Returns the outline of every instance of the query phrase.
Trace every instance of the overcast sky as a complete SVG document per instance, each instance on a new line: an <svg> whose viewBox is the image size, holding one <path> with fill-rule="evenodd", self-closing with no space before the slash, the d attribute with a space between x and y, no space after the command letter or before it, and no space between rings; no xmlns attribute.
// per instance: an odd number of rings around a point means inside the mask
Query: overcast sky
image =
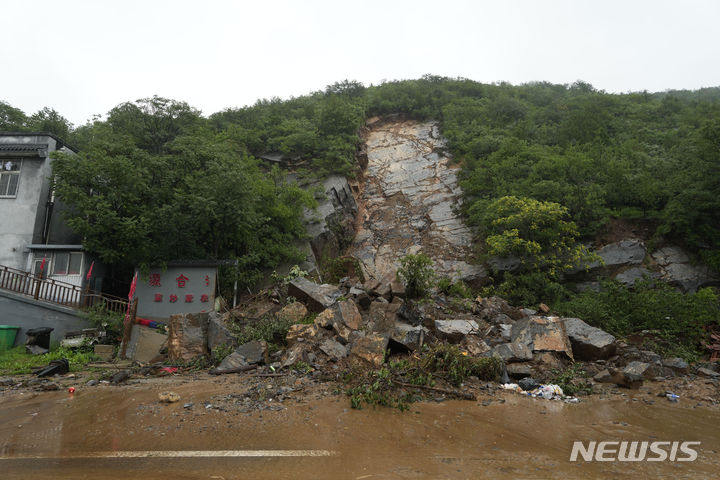
<svg viewBox="0 0 720 480"><path fill-rule="evenodd" d="M2 2L0 99L30 114L48 105L76 124L82 124L94 114L103 114L121 102L157 95L186 101L207 115L224 108L248 105L261 98L299 96L338 81L352 78L368 85L386 80L416 78L426 73L491 82L506 81L516 84L538 80L566 84L581 79L609 92L700 88L720 85L720 1L548 0L454 1L450 0L274 1L198 1L25 0Z"/></svg>

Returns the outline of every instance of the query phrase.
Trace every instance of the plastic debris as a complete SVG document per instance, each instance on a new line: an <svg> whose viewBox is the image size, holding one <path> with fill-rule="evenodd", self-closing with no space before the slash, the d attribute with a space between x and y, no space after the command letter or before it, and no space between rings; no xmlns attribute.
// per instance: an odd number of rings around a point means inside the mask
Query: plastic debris
<svg viewBox="0 0 720 480"><path fill-rule="evenodd" d="M72 386L68 388L68 392L71 394L74 394L75 392L75 387L72 387Z"/></svg>
<svg viewBox="0 0 720 480"><path fill-rule="evenodd" d="M679 400L679 396L671 392L668 392L666 395L667 400L673 403L677 403Z"/></svg>

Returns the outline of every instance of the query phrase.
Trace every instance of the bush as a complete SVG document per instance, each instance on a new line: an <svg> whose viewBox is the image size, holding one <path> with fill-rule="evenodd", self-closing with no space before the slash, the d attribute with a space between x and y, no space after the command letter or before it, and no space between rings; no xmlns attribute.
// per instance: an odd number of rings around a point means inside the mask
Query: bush
<svg viewBox="0 0 720 480"><path fill-rule="evenodd" d="M471 298L474 296L472 290L463 281L459 280L457 282L453 282L449 277L443 277L438 280L437 285L438 290L447 296L451 296L463 298Z"/></svg>
<svg viewBox="0 0 720 480"><path fill-rule="evenodd" d="M705 327L720 324L720 298L709 288L701 289L696 293L682 294L663 282L655 285L647 282L638 284L633 291L616 282L605 282L600 292L583 292L566 301L553 304L554 310L564 315L578 317L591 324L619 337L646 331L655 337L653 347L663 354L679 356L693 361L702 354L701 343L708 336Z"/></svg>
<svg viewBox="0 0 720 480"><path fill-rule="evenodd" d="M403 256L400 260L401 267L398 270L397 274L400 280L405 284L407 298L418 298L426 296L432 287L435 275L433 267L433 260L424 254L410 255Z"/></svg>
<svg viewBox="0 0 720 480"><path fill-rule="evenodd" d="M289 327L295 323L290 319L280 318L273 316L264 316L254 323L233 329L240 345L255 340L262 340L268 342L268 345L278 347L284 344Z"/></svg>

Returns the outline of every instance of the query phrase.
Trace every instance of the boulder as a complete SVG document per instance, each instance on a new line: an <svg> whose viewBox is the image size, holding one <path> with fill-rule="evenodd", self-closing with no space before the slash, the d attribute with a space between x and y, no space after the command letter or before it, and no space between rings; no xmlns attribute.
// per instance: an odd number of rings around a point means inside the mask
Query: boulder
<svg viewBox="0 0 720 480"><path fill-rule="evenodd" d="M319 334L320 330L317 325L301 324L297 324L290 327L286 336L286 344L290 347L298 343L308 342L316 338Z"/></svg>
<svg viewBox="0 0 720 480"><path fill-rule="evenodd" d="M371 303L368 317L371 331L379 333L390 333L395 329L397 317L397 313L403 304L392 304L378 300Z"/></svg>
<svg viewBox="0 0 720 480"><path fill-rule="evenodd" d="M208 322L207 345L209 351L212 352L218 347L223 346L229 346L233 348L238 346L237 340L235 337L226 326L222 316L214 312L210 312L208 316Z"/></svg>
<svg viewBox="0 0 720 480"><path fill-rule="evenodd" d="M294 302L287 305L280 310L277 314L278 318L286 319L291 321L295 323L299 323L308 315L308 311L307 307L303 304L299 302Z"/></svg>
<svg viewBox="0 0 720 480"><path fill-rule="evenodd" d="M642 280L646 277L653 279L658 279L661 275L656 272L652 272L646 268L640 267L632 267L618 274L613 278L617 281L629 287L634 286L638 281Z"/></svg>
<svg viewBox="0 0 720 480"><path fill-rule="evenodd" d="M424 342L425 330L423 327L406 324L402 323L398 323L395 328L391 336L392 340L402 345L410 350L419 350L422 346Z"/></svg>
<svg viewBox="0 0 720 480"><path fill-rule="evenodd" d="M214 373L221 374L227 372L236 371L245 367L250 366L243 355L237 352L233 352L225 357L219 365L211 372Z"/></svg>
<svg viewBox="0 0 720 480"><path fill-rule="evenodd" d="M601 248L597 253L602 259L605 267L609 267L621 265L627 265L640 264L644 259L646 254L646 250L642 242L637 239L626 239L618 242L609 244ZM600 266L596 261L590 268Z"/></svg>
<svg viewBox="0 0 720 480"><path fill-rule="evenodd" d="M485 353L485 356L495 356L503 359L506 363L527 361L533 359L533 355L532 352L528 346L514 343L504 343L494 347L489 351Z"/></svg>
<svg viewBox="0 0 720 480"><path fill-rule="evenodd" d="M565 324L563 319L558 317L550 317L532 316L527 318L516 321L513 325L511 332L512 343L519 346L525 347L532 352L540 352L544 351L564 353L570 360L574 359L572 348L565 329Z"/></svg>
<svg viewBox="0 0 720 480"><path fill-rule="evenodd" d="M653 259L661 266L662 272L662 279L686 292L695 292L699 288L720 283L720 275L705 265L693 264L688 256L680 247L670 246L658 250L652 254Z"/></svg>
<svg viewBox="0 0 720 480"><path fill-rule="evenodd" d="M621 370L612 368L603 370L594 376L593 380L599 383L613 383L620 386L628 388L636 389L643 385L643 377L632 372L626 373Z"/></svg>
<svg viewBox="0 0 720 480"><path fill-rule="evenodd" d="M514 379L522 379L527 381L529 376L530 378L534 373L532 368L529 364L525 363L511 363L506 366L507 372L509 376ZM536 387L529 388L525 388L521 386L524 390L531 390ZM537 384L537 382L531 378L528 380L531 380Z"/></svg>
<svg viewBox="0 0 720 480"><path fill-rule="evenodd" d="M587 361L594 361L600 359L607 359L615 353L616 347L616 341L615 337L598 328L589 325L580 319L576 318L564 318L565 329L571 343L573 354L577 359Z"/></svg>
<svg viewBox="0 0 720 480"><path fill-rule="evenodd" d="M391 293L394 298L405 298L406 294L405 286L398 280L396 279L390 283Z"/></svg>
<svg viewBox="0 0 720 480"><path fill-rule="evenodd" d="M452 342L459 342L467 335L472 333L477 334L479 327L476 321L470 320L435 320L434 324L437 335L442 338Z"/></svg>
<svg viewBox="0 0 720 480"><path fill-rule="evenodd" d="M482 355L491 350L490 346L486 342L475 335L471 335L465 337L461 343L461 347L468 351L471 355L476 356Z"/></svg>
<svg viewBox="0 0 720 480"><path fill-rule="evenodd" d="M340 290L334 286L325 284L320 285L299 276L288 284L288 296L291 296L304 303L311 312L321 312L328 307L332 305L341 294Z"/></svg>
<svg viewBox="0 0 720 480"><path fill-rule="evenodd" d="M701 367L697 369L697 374L701 376L712 378L720 378L720 373L714 371L704 367Z"/></svg>
<svg viewBox="0 0 720 480"><path fill-rule="evenodd" d="M354 344L350 352L351 356L367 362L375 368L379 368L384 362L389 340L389 336L385 335L370 334L370 335L361 336L355 340Z"/></svg>
<svg viewBox="0 0 720 480"><path fill-rule="evenodd" d="M637 361L633 361L626 365L623 370L623 374L628 378L632 379L639 378L643 380L647 380L652 379L655 375L655 371L651 364Z"/></svg>
<svg viewBox="0 0 720 480"><path fill-rule="evenodd" d="M170 316L168 329L168 357L170 361L189 362L197 358L208 354L208 313L200 313L196 314L185 313L181 314L175 314Z"/></svg>
<svg viewBox="0 0 720 480"><path fill-rule="evenodd" d="M663 367L667 368L671 370L676 374L685 375L689 373L689 364L681 358L675 357L673 358L664 359L662 362Z"/></svg>
<svg viewBox="0 0 720 480"><path fill-rule="evenodd" d="M246 363L252 365L262 363L269 363L268 354L268 346L266 342L256 340L243 344L236 349L234 353L241 355L245 359Z"/></svg>
<svg viewBox="0 0 720 480"><path fill-rule="evenodd" d="M347 348L340 343L332 339L327 339L320 344L319 349L327 355L334 360L340 360L348 355Z"/></svg>
<svg viewBox="0 0 720 480"><path fill-rule="evenodd" d="M423 322L424 313L422 307L413 304L409 302L404 302L399 308L396 315L407 323L414 326L420 326Z"/></svg>

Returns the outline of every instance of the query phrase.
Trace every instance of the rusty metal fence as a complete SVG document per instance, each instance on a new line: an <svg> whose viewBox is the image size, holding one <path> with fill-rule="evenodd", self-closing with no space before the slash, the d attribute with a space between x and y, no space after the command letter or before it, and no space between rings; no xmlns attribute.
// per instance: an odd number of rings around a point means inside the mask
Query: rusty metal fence
<svg viewBox="0 0 720 480"><path fill-rule="evenodd" d="M43 278L42 274L38 275L0 265L0 289L33 297L35 299L77 309L87 309L91 307L102 306L109 311L123 313L128 309L128 301L122 298L96 292L88 288L84 289L72 284L51 279Z"/></svg>

